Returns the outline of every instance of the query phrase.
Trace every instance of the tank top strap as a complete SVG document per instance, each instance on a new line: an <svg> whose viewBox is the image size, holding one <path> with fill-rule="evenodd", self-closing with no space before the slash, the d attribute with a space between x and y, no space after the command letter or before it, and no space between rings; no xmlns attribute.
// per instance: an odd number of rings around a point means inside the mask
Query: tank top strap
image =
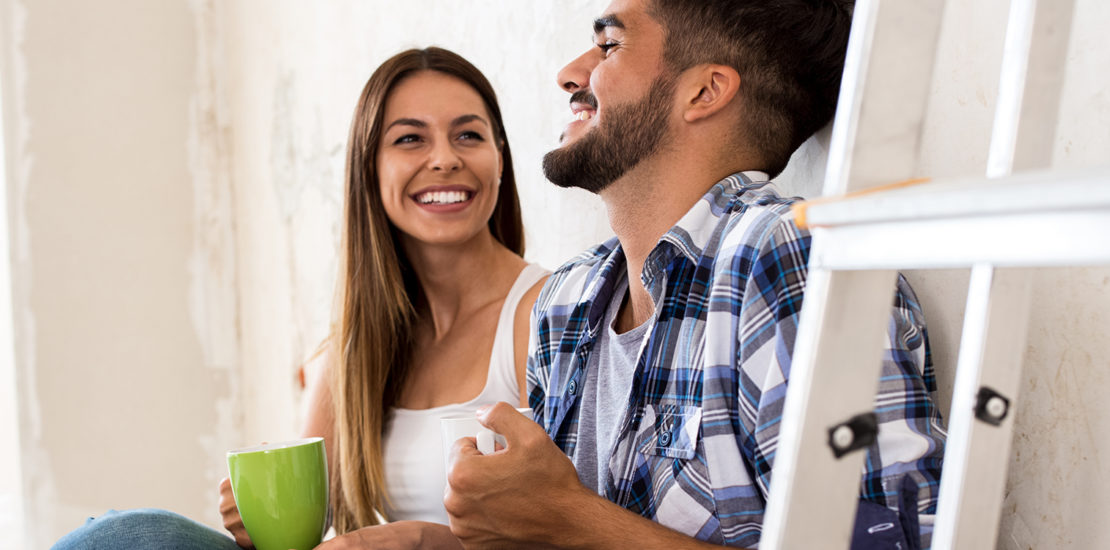
<svg viewBox="0 0 1110 550"><path fill-rule="evenodd" d="M535 264L527 264L518 276L505 299L500 313L490 357L487 383L481 397L510 395L515 396L514 406L520 402L519 385L516 375L514 347L514 334L515 316L521 300L528 290L550 272Z"/></svg>

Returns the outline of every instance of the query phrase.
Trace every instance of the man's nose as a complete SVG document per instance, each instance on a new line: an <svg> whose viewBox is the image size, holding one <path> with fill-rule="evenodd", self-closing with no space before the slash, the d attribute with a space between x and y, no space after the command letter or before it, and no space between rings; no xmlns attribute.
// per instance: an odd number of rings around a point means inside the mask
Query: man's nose
<svg viewBox="0 0 1110 550"><path fill-rule="evenodd" d="M596 48L591 48L562 68L557 75L557 83L562 90L572 93L589 86L589 81L591 73L597 62L597 53Z"/></svg>

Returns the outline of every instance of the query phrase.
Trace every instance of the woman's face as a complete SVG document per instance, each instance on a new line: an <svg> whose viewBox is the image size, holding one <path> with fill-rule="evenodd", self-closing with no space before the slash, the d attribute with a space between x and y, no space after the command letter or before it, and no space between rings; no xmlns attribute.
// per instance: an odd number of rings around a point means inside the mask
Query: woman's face
<svg viewBox="0 0 1110 550"><path fill-rule="evenodd" d="M381 136L376 161L381 195L387 217L404 235L405 240L429 244L460 244L489 229L487 223L497 202L502 163L500 148L495 139L491 120L480 95L462 80L434 71L422 71L409 76L397 83L386 98Z"/></svg>

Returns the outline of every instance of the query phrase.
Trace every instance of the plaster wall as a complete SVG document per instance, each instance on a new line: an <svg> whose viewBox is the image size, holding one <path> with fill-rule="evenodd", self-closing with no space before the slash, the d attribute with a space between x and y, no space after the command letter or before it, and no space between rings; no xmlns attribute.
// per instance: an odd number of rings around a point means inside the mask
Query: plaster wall
<svg viewBox="0 0 1110 550"><path fill-rule="evenodd" d="M88 516L112 507L163 506L217 527L213 490L227 447L288 437L298 432L296 369L327 334L339 238L344 149L355 100L371 70L399 49L435 44L455 50L482 68L498 90L513 150L531 260L551 268L610 234L602 205L587 193L553 188L538 168L571 114L553 76L563 64L589 46L590 20L606 6L606 0L566 0L558 2L334 0L326 3L194 0L107 0L94 5L62 0L0 0L3 81L17 389L28 547L44 547ZM1110 533L1097 516L1110 508L1105 471L1107 419L1098 397L1108 387L1101 358L1109 355L1107 269L1039 271L1013 461L999 544L1000 549L1107 547ZM997 83L1006 0L952 0L944 28L919 173L934 176L983 173ZM1110 22L1110 7L1099 0L1079 0L1056 155L1059 166L1104 163L1110 140L1110 93L1102 76L1110 58L1097 33ZM967 278L961 271L910 274L925 305L943 386L950 388ZM828 140L826 131L806 144L780 179L788 193L814 197L820 188Z"/></svg>
<svg viewBox="0 0 1110 550"><path fill-rule="evenodd" d="M217 265L227 250L219 239L221 220L206 156L203 94L199 94L201 50L193 3L113 0L93 3L52 0L4 0L1 4L7 195L9 208L17 407L26 539L11 548L44 548L87 518L113 508L164 507L213 522L215 486L237 425L231 418L237 361L234 298L228 308L227 272ZM230 330L227 335L212 336L208 330Z"/></svg>
<svg viewBox="0 0 1110 550"><path fill-rule="evenodd" d="M0 441L13 442L19 441L18 404L16 395L13 328L11 311L11 283L7 200L6 193L0 193ZM23 508L20 450L18 444L8 444L0 448L0 548L18 548L23 542ZM2 130L3 112L3 87L0 81L0 167L4 166L4 134ZM0 168L0 188L6 188L4 171Z"/></svg>

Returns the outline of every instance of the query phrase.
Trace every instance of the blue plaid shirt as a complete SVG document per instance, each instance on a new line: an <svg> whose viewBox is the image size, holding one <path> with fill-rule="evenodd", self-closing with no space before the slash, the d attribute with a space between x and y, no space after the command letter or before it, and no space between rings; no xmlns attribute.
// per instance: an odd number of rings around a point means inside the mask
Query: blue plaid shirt
<svg viewBox="0 0 1110 550"><path fill-rule="evenodd" d="M780 198L761 173L737 173L714 185L658 243L646 260L640 279L653 297L657 315L642 349L604 483L604 496L625 508L698 539L725 545L756 546L760 538L807 271L811 236L793 223L789 199ZM529 402L549 435L568 456L574 457L580 440L593 445L594 435L578 433L579 390L585 379L584 371L615 288L627 270L620 243L615 238L570 261L551 276L535 305L528 363ZM887 333L888 337L875 411L881 422L877 442L869 449L861 485L861 498L896 508L900 482L907 473L919 487L919 511L934 514L945 438L939 414L930 396L935 390L922 312L910 287L900 278Z"/></svg>

